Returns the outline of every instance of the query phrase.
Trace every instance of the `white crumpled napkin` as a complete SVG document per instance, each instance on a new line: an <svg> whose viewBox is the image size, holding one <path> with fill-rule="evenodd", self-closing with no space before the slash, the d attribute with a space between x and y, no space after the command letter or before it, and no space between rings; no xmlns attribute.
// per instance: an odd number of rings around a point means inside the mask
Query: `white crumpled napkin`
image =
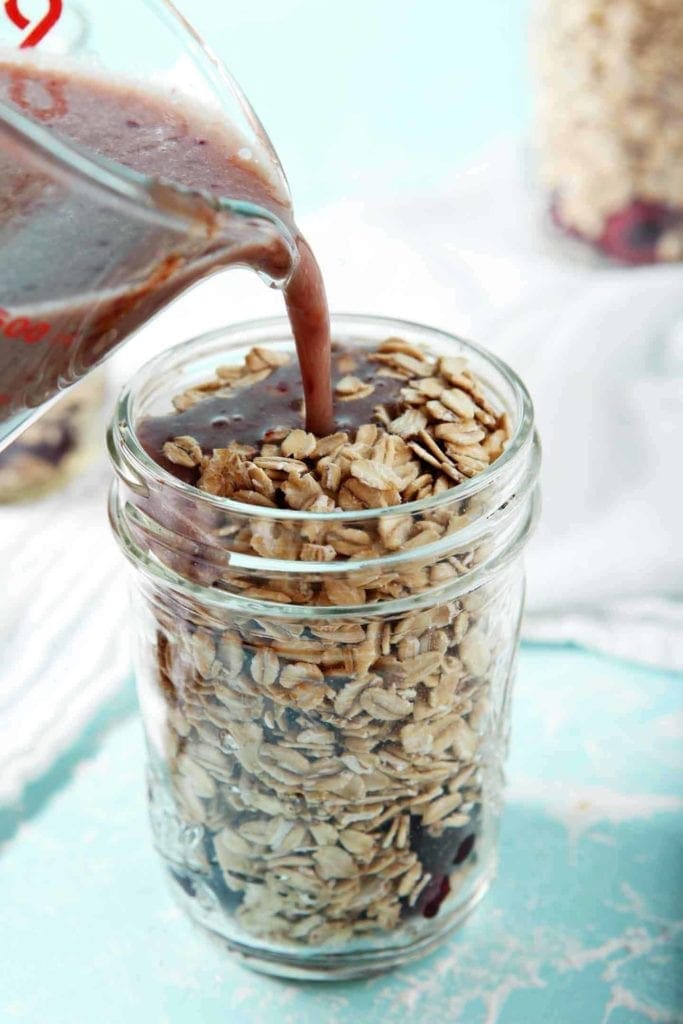
<svg viewBox="0 0 683 1024"><path fill-rule="evenodd" d="M521 374L532 394L544 450L542 519L528 552L527 637L553 643L577 642L621 657L665 668L683 668L683 547L681 540L683 405L683 266L621 269L574 257L544 229L537 196L530 190L519 146L505 140L475 165L459 171L449 186L427 196L373 204L342 201L304 220L303 226L323 265L333 310L373 313L424 321L489 345ZM104 472L92 473L84 495L78 487L27 509L2 509L4 600L0 608L0 661L3 685L0 697L0 802L15 799L28 781L47 769L129 672L122 559L107 532ZM206 282L165 311L113 360L109 376L119 384L139 365L162 348L238 319L283 314L282 299L247 272L233 271Z"/></svg>
<svg viewBox="0 0 683 1024"><path fill-rule="evenodd" d="M576 642L625 658L667 668L683 668L683 479L683 265L623 269L592 259L585 248L566 243L546 227L541 198L530 187L523 154L517 144L503 140L478 163L457 173L449 186L429 196L375 204L342 201L305 220L303 225L324 269L332 310L381 314L422 321L474 339L490 347L517 370L532 393L544 452L542 518L527 555L528 584L525 636L549 642ZM145 340L151 350L196 333L205 325L282 312L281 299L248 275L234 272L205 284L148 327ZM139 359L142 344L125 352L126 360Z"/></svg>
<svg viewBox="0 0 683 1024"><path fill-rule="evenodd" d="M122 559L111 535L106 515L106 488L109 476L102 461L63 491L34 504L0 508L2 528L2 598L0 612L0 804L15 802L27 784L47 771L82 732L102 704L117 692L130 675L129 626Z"/></svg>

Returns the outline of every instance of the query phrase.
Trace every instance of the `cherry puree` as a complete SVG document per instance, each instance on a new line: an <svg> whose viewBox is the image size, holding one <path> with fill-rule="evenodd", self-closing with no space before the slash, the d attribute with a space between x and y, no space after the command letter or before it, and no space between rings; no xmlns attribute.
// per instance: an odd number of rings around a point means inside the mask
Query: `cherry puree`
<svg viewBox="0 0 683 1024"><path fill-rule="evenodd" d="M177 436L191 436L197 441L204 452L209 453L214 449L227 447L232 443L258 445L270 431L289 430L304 427L304 396L300 372L293 358L288 364L275 368L267 378L242 389L236 388L219 397L207 397L186 410L142 420L137 429L139 439L151 458L178 478L188 483L196 483L200 470L173 463L163 455L163 445ZM356 348L352 354L334 343L331 352L332 389L340 379L350 373L365 383L372 383L374 387L372 394L344 402L337 401L334 416L335 430L352 431L362 424L373 421L375 406L384 405L391 416L404 380L379 374L377 364L369 361ZM353 359L353 368L349 371L349 359Z"/></svg>
<svg viewBox="0 0 683 1024"><path fill-rule="evenodd" d="M315 257L295 225L288 196L273 163L253 152L232 126L207 119L200 109L173 95L147 93L136 86L68 72L0 62L0 100L72 143L158 180L193 191L185 200L202 230L181 237L94 195L71 179L63 186L17 148L0 154L0 209L3 215L3 273L0 285L0 420L39 404L79 377L191 283L223 266L237 263L267 272L273 279L285 281L285 298L297 347L309 429L318 434L328 433L333 424L329 366L329 320L325 291ZM293 263L282 232L218 212L210 197L249 201L277 215L295 240L299 258ZM164 203L173 210L174 194L165 193Z"/></svg>

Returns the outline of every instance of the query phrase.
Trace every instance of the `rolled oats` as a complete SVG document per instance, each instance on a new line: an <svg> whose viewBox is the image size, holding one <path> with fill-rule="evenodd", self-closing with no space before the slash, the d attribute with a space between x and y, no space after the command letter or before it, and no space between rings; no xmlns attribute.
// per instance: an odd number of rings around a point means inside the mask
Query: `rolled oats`
<svg viewBox="0 0 683 1024"><path fill-rule="evenodd" d="M302 459L309 457L316 450L317 442L316 436L301 429L296 429L289 433L285 439L281 442L281 450L284 455Z"/></svg>
<svg viewBox="0 0 683 1024"><path fill-rule="evenodd" d="M683 148L681 49L683 45L683 6L676 0L540 0L534 52L539 78L538 101L540 168L543 180L553 195L553 216L565 229L595 243L603 251L630 264L683 258L683 180L680 170Z"/></svg>
<svg viewBox="0 0 683 1024"><path fill-rule="evenodd" d="M363 710L372 718L382 721L398 721L409 715L412 709L411 703L397 694L391 692L378 687L369 687L360 694L359 703Z"/></svg>
<svg viewBox="0 0 683 1024"><path fill-rule="evenodd" d="M166 442L163 447L163 453L168 460L176 464L188 467L193 467L198 466L201 462L202 456L202 452L201 448L193 437L187 436L178 436L172 441Z"/></svg>
<svg viewBox="0 0 683 1024"><path fill-rule="evenodd" d="M485 844L484 807L495 784L484 775L493 688L502 665L492 635L503 628L489 619L496 591L484 588L478 597L447 600L437 594L475 566L484 548L446 546L477 510L470 502L403 512L401 505L448 491L501 455L510 433L507 418L491 406L460 356L435 359L400 338L390 338L367 356L342 354L345 373L335 384L345 410L360 402L369 420L321 438L289 425L221 448L207 449L186 432L167 439L161 453L206 493L277 512L271 517L238 516L198 524L174 565L192 580L212 566L211 586L238 599L231 611L210 611L197 602L181 615L171 602L155 606L159 687L168 706L164 750L176 814L203 831L202 853L185 893L204 883L246 932L274 942L312 946L401 929L415 916L432 917L450 889L459 886ZM266 385L286 363L284 354L255 347L240 367L219 367L216 380L177 397L176 406L197 415L206 399L238 391L246 409L251 388ZM411 599L434 590L427 607L381 615L382 602ZM296 520L291 512L362 512L360 521ZM267 562L301 563L301 573L267 568ZM380 381L393 390L391 403L382 404ZM268 615L268 601L287 608L287 614ZM374 384L362 378L374 363ZM397 509L369 517L368 509Z"/></svg>

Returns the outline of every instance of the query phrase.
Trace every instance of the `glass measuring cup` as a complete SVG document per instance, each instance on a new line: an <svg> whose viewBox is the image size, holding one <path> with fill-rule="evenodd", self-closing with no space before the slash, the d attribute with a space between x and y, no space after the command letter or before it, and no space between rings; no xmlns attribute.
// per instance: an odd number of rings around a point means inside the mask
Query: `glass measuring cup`
<svg viewBox="0 0 683 1024"><path fill-rule="evenodd" d="M42 0L43 13L37 0L8 0L0 6L0 448L7 444L62 390L78 380L180 292L211 272L231 264L249 265L278 286L287 281L297 261L287 182L265 132L238 87L169 0L119 0L115 6L92 0ZM202 158L193 156L196 178L184 167L184 185L175 184L174 154L192 138L198 151L220 133L233 173L229 184L217 190L202 172ZM107 110L142 98L159 119L141 127L134 117L122 118L136 142L107 133ZM89 96L91 111L75 109ZM86 126L73 126L79 115Z"/></svg>

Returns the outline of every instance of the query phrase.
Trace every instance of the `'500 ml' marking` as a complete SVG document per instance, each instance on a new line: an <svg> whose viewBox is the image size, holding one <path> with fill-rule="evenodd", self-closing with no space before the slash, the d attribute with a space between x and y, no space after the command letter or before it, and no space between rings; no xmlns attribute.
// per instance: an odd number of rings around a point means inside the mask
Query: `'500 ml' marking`
<svg viewBox="0 0 683 1024"><path fill-rule="evenodd" d="M19 340L26 344L35 344L45 339L52 330L52 325L46 321L40 321L21 316L15 317L6 309L0 308L0 335L11 340ZM55 335L51 342L67 347L73 342L74 334L66 332L62 332Z"/></svg>

